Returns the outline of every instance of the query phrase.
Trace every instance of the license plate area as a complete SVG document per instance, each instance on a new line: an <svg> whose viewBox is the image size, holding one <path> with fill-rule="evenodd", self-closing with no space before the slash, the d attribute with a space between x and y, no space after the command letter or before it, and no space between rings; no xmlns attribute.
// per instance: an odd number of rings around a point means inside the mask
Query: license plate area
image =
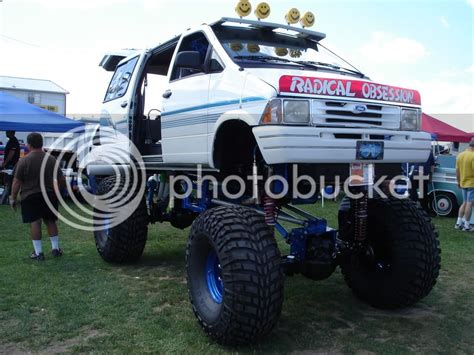
<svg viewBox="0 0 474 355"><path fill-rule="evenodd" d="M372 161L383 160L384 154L384 141L358 141L356 148L356 160L367 160Z"/></svg>

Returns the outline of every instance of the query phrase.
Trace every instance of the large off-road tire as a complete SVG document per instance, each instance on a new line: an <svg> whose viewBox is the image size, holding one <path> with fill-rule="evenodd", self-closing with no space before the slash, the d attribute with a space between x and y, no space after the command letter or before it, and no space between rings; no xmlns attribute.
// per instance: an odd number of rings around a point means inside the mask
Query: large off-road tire
<svg viewBox="0 0 474 355"><path fill-rule="evenodd" d="M251 209L228 207L217 207L203 213L193 222L186 253L186 260L188 291L193 310L200 324L208 336L221 344L230 345L254 343L270 332L275 325L281 312L283 297L283 285L284 279L280 253L272 232L264 222L263 218Z"/></svg>
<svg viewBox="0 0 474 355"><path fill-rule="evenodd" d="M148 225L148 216L144 195L136 209L129 218L116 226L103 230L95 231L94 234L97 250L99 254L105 261L113 263L121 263L137 261L141 256L146 244ZM98 194L102 195L112 190L116 183L116 177L107 177L101 181L98 187ZM118 190L127 189L121 180Z"/></svg>
<svg viewBox="0 0 474 355"><path fill-rule="evenodd" d="M388 199L370 199L369 204L368 233L367 240L369 248L361 252L348 255L341 260L340 266L346 282L357 297L378 308L391 309L412 305L430 293L436 282L440 267L440 249L436 231L428 215L419 205L410 200ZM341 204L339 215L341 239L346 240L353 238L351 224L351 213L349 200L345 199Z"/></svg>

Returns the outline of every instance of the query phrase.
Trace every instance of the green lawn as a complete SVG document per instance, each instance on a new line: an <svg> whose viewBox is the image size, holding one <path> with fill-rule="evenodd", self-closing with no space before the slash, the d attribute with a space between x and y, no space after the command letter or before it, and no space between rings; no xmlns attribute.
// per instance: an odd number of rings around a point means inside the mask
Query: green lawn
<svg viewBox="0 0 474 355"><path fill-rule="evenodd" d="M98 257L91 234L74 230L61 224L61 242L66 254L62 259L52 259L48 253L45 263L31 262L27 257L32 249L26 226L21 224L19 213L15 214L6 206L0 206L0 353L19 352L109 352L128 353L161 352L191 353L260 352L403 353L473 353L474 346L474 235L453 231L454 219L434 219L440 234L442 250L442 269L439 281L430 295L413 308L394 312L376 310L356 300L344 283L339 271L327 280L315 283L300 276L287 277L283 311L279 324L263 343L248 348L230 349L215 345L201 332L189 305L185 280L184 255L187 232L176 230L167 225L151 225L148 243L143 257L138 264L117 266L107 264ZM336 205L329 202L324 209L315 205L314 210L335 225ZM44 240L44 245L49 251L49 240Z"/></svg>

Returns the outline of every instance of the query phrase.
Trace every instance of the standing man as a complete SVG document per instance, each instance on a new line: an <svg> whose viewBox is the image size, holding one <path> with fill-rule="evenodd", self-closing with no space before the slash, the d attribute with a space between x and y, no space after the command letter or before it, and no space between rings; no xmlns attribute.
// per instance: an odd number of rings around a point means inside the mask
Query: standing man
<svg viewBox="0 0 474 355"><path fill-rule="evenodd" d="M65 180L55 158L43 151L43 137L38 133L30 133L27 138L28 149L30 153L19 162L15 169L10 203L13 209L16 210L17 202L17 195L21 190L21 208L23 223L30 223L31 234L34 250L30 257L32 259L42 261L44 257L41 240L42 237L41 228L42 219L46 226L51 242L53 257L60 257L63 253L59 246L59 240L57 224L58 199L56 194L59 187L65 187ZM50 205L48 205L43 192L47 195ZM43 176L43 184L41 184L41 173Z"/></svg>
<svg viewBox="0 0 474 355"><path fill-rule="evenodd" d="M17 163L20 157L20 146L19 142L15 136L15 131L6 131L6 135L9 139L5 147L4 153L4 157L2 169L13 169Z"/></svg>
<svg viewBox="0 0 474 355"><path fill-rule="evenodd" d="M9 139L5 147L3 164L0 168L0 170L9 170L14 168L18 161L20 157L20 145L15 135L15 131L6 131L6 135ZM7 198L11 190L11 185L12 179L10 175L5 174L4 180L5 190L2 196L1 200L1 204L8 204Z"/></svg>
<svg viewBox="0 0 474 355"><path fill-rule="evenodd" d="M458 156L456 164L456 170L458 185L463 191L463 203L460 208L457 222L454 228L466 231L474 231L474 228L470 227L470 222L472 214L474 199L474 138L472 138L468 148Z"/></svg>

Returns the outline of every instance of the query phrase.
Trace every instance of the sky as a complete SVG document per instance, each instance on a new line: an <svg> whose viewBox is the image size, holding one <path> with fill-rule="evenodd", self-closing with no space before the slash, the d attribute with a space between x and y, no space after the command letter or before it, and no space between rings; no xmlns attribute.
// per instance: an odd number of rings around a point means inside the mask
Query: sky
<svg viewBox="0 0 474 355"><path fill-rule="evenodd" d="M424 111L467 131L474 132L474 0L317 0L275 1L267 0L273 10L267 21L284 23L284 15L289 8L297 7L302 13L310 9L316 16L314 30L326 33L328 38L321 42L352 63L376 82L416 89L421 93ZM190 27L203 23L211 23L224 16L235 17L234 8L238 0L197 0L193 1L167 0L0 0L0 75L28 77L52 80L70 92L67 99L67 114L98 114L111 74L97 66L105 52L126 48L149 48L167 40ZM250 0L254 7L259 1Z"/></svg>

